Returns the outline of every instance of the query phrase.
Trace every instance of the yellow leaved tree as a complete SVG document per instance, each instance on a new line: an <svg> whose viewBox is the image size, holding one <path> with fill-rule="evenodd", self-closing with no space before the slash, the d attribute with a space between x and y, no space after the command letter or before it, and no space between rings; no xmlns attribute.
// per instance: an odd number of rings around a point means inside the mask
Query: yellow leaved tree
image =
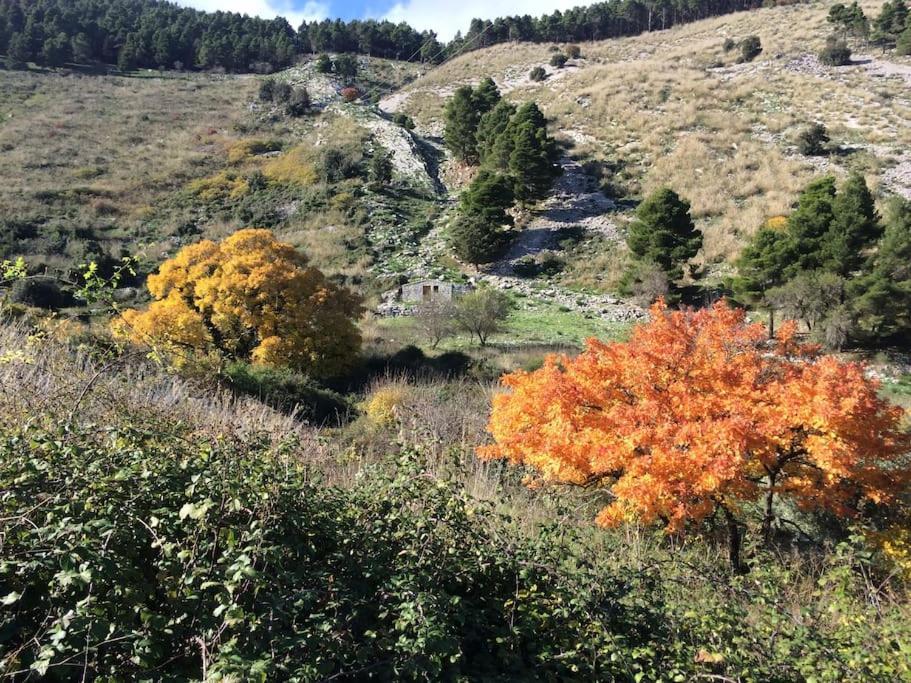
<svg viewBox="0 0 911 683"><path fill-rule="evenodd" d="M359 297L347 289L331 283L321 271L308 265L308 259L291 245L278 241L269 229L242 229L219 243L207 240L185 247L148 278L147 286L154 300L146 310L127 310L114 324L115 332L137 343L152 343L158 350L168 353L178 365L205 355L222 360L241 360L276 367L286 367L320 376L332 376L348 369L362 342L355 322L363 311Z"/></svg>

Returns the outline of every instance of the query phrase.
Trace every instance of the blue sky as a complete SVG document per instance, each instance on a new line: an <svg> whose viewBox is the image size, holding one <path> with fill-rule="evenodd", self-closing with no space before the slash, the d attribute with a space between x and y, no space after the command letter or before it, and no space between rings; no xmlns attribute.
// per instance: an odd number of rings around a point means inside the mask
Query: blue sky
<svg viewBox="0 0 911 683"><path fill-rule="evenodd" d="M563 10L580 5L592 4L595 0L177 0L182 4L212 11L221 10L238 12L264 17L285 16L296 29L302 21L337 17L348 19L369 17L397 21L406 21L417 29L434 29L443 40L450 40L457 30L465 31L472 18L479 17L487 19L514 14L538 15L559 9Z"/></svg>

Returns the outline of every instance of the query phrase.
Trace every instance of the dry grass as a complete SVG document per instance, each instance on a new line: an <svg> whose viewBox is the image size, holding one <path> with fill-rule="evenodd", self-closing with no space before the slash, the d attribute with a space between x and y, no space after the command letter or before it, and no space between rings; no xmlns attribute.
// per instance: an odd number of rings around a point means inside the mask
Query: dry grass
<svg viewBox="0 0 911 683"><path fill-rule="evenodd" d="M0 212L4 217L30 219L43 226L59 224L59 230L66 234L76 229L89 229L114 248L144 233L142 226L150 211L168 194L206 173L221 155L220 140L245 116L244 105L256 90L254 79L201 77L134 78L31 73L0 71L0 148L4 157L0 169Z"/></svg>
<svg viewBox="0 0 911 683"><path fill-rule="evenodd" d="M641 196L661 185L670 185L693 203L694 215L706 235L705 262L713 263L732 259L749 236L768 218L788 211L801 188L814 176L824 172L844 173L848 168L860 168L873 186L879 186L881 169L911 144L911 100L901 76L876 76L868 64L829 70L813 63L831 29L826 20L828 5L813 3L758 10L719 17L652 34L582 45L583 58L538 85L526 77L532 66L547 66L549 45L516 44L500 45L459 57L412 84L402 106L424 129L437 130L445 97L458 85L491 75L512 99L537 101L552 120L554 134L574 143L577 156L606 160L619 169L611 181L632 196ZM816 120L829 127L833 140L860 153L813 161L797 155L793 141L800 128ZM726 38L738 39L759 34L765 51L751 64L735 64L737 52L724 53L722 46ZM879 12L881 3L862 3L869 17ZM875 49L855 45L855 53L877 54Z"/></svg>

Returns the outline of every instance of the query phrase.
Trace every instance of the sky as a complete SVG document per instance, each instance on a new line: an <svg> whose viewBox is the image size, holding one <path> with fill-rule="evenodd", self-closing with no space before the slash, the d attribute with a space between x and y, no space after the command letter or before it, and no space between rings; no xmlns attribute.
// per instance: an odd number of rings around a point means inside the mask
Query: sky
<svg viewBox="0 0 911 683"><path fill-rule="evenodd" d="M492 19L497 17L518 14L538 15L591 3L596 0L178 0L179 3L210 11L231 11L268 18L284 15L295 29L303 22L336 17L348 20L358 18L372 18L406 22L420 30L430 29L436 31L441 40L448 41L459 30L466 31L472 18Z"/></svg>

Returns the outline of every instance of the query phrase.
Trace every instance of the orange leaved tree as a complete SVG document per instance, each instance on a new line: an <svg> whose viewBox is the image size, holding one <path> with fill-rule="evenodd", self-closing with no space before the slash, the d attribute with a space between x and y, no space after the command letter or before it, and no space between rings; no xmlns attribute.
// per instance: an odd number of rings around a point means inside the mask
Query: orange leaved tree
<svg viewBox="0 0 911 683"><path fill-rule="evenodd" d="M760 503L766 535L776 521L776 498L790 498L802 509L824 509L843 516L854 514L862 502L889 503L907 482L908 435L901 428L902 411L879 397L876 383L866 377L861 364L844 362L794 341L792 325L785 325L770 345L764 326L746 323L744 311L729 308L723 302L703 311L671 312L660 302L651 309L651 321L635 328L628 342L607 343L589 339L585 351L574 358L551 356L539 371L507 374L502 381L511 391L495 396L489 429L496 443L479 450L483 458L503 458L532 467L547 481L608 488L613 500L598 514L597 522L608 527L631 519L663 523L670 532L720 514L729 528L731 567L741 571L739 530L752 503Z"/></svg>
<svg viewBox="0 0 911 683"><path fill-rule="evenodd" d="M152 342L180 361L203 354L231 360L244 360L271 366L287 367L326 377L346 370L359 349L361 339L355 322L362 312L360 301L353 293L328 281L321 271L308 265L307 258L291 245L279 242L269 230L244 228L219 243L207 240L185 247L148 278L147 286L154 300L145 311L126 310L114 329L137 342Z"/></svg>

